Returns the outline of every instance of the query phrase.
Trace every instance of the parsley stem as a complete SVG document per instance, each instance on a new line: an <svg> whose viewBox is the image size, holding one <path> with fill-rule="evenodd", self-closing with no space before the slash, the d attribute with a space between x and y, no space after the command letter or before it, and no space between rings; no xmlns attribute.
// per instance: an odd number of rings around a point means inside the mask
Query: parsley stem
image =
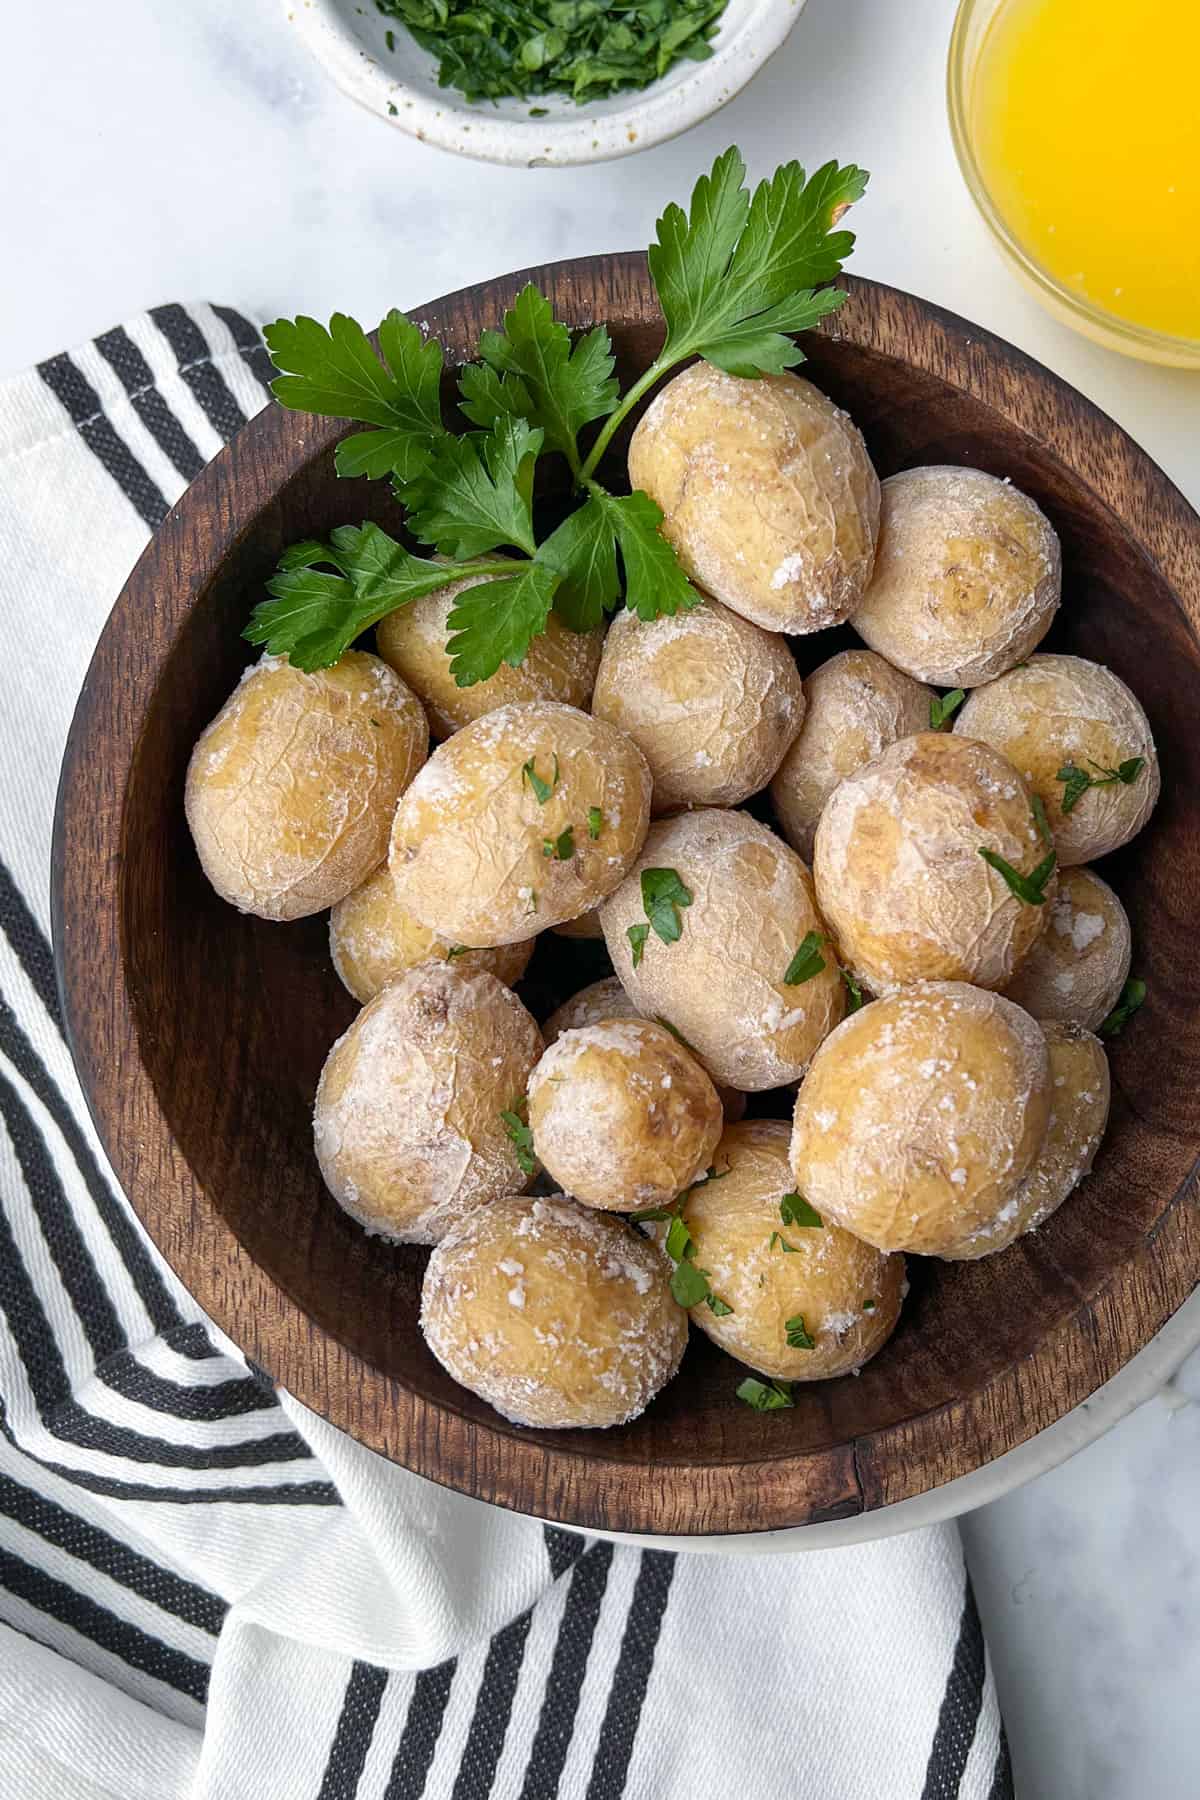
<svg viewBox="0 0 1200 1800"><path fill-rule="evenodd" d="M668 359L660 355L622 397L616 409L607 418L579 472L579 479L582 485L587 485L614 434L630 411L667 371L681 359L681 355L673 353Z"/></svg>

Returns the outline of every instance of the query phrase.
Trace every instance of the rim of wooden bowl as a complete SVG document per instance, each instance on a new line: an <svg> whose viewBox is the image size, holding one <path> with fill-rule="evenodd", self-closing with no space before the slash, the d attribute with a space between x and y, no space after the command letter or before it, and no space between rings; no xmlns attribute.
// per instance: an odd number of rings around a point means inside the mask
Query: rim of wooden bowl
<svg viewBox="0 0 1200 1800"><path fill-rule="evenodd" d="M968 1396L830 1448L723 1465L658 1460L643 1470L606 1454L602 1433L584 1452L436 1405L379 1370L309 1318L301 1305L246 1251L179 1151L141 1058L120 933L122 807L143 724L166 654L194 601L275 497L260 468L295 472L329 451L343 428L268 406L210 463L168 515L116 602L87 674L65 753L55 822L52 894L55 956L68 1037L88 1104L113 1168L158 1249L215 1323L282 1387L356 1439L425 1477L487 1501L569 1524L633 1533L701 1534L758 1532L857 1515L937 1488L1008 1453L1081 1403L1146 1344L1200 1280L1200 1238L1194 1170L1099 1292L1043 1337L1034 1353L1010 1365ZM1171 482L1112 420L1048 370L994 336L927 302L877 283L847 277L848 301L825 328L828 335L898 359L989 406L1042 445L1108 508L1166 579L1195 636L1200 628L1200 520ZM446 296L414 312L456 360L470 354L478 325L496 321L527 279L538 281L568 320L642 324L656 315L644 255L628 253L563 262L519 272Z"/></svg>

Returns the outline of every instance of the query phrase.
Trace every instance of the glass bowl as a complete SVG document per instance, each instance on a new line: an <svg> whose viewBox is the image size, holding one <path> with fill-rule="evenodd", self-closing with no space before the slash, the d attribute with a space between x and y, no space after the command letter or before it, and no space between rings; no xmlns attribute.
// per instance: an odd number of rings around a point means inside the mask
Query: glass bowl
<svg viewBox="0 0 1200 1800"><path fill-rule="evenodd" d="M990 193L976 154L972 120L971 89L979 53L993 19L1010 0L960 0L951 36L947 72L947 95L950 127L956 155L968 189L1008 264L1053 315L1103 346L1154 363L1200 370L1200 340L1159 332L1110 313L1058 281L1014 235Z"/></svg>

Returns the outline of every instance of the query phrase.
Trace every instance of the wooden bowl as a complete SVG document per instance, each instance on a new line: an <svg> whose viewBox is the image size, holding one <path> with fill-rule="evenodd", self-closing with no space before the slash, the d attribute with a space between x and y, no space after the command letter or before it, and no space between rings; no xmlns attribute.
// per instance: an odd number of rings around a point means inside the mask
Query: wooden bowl
<svg viewBox="0 0 1200 1800"><path fill-rule="evenodd" d="M310 1108L320 1065L356 1009L330 969L324 917L284 926L239 916L203 880L183 818L183 784L190 748L251 657L238 633L284 545L371 514L393 529L399 522L381 489L334 479L335 424L268 408L205 470L165 521L119 598L88 675L66 753L55 832L55 950L76 1063L111 1161L153 1239L209 1314L274 1380L363 1443L429 1478L490 1501L576 1526L664 1534L743 1533L844 1518L928 1491L1009 1451L1087 1397L1142 1347L1196 1285L1200 1254L1193 1171L1200 1145L1200 964L1192 929L1200 878L1200 518L1115 424L1045 370L986 333L910 296L851 280L848 301L824 333L809 340L807 372L859 421L881 474L919 463L973 463L1010 477L1044 506L1063 538L1065 602L1050 644L1111 664L1146 705L1163 760L1163 797L1147 831L1104 867L1129 908L1148 1004L1112 1050L1114 1117L1094 1175L1038 1234L981 1263L911 1262L912 1289L896 1337L860 1376L796 1389L795 1410L759 1416L734 1399L740 1368L695 1333L682 1372L636 1424L606 1433L534 1432L512 1426L451 1381L422 1345L416 1320L423 1252L368 1239L325 1194L311 1150ZM569 322L608 322L624 381L647 366L663 336L643 257L623 254L529 271ZM466 356L528 277L522 273L451 296L419 311L453 356ZM562 957L583 956L567 985L593 978L595 948L558 941L534 982L562 984ZM812 664L829 652L825 637L799 648Z"/></svg>

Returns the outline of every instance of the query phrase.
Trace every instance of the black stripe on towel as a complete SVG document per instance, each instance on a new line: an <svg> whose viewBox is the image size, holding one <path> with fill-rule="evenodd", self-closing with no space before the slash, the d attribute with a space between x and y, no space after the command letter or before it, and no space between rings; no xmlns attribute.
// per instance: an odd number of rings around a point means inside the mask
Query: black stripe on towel
<svg viewBox="0 0 1200 1800"><path fill-rule="evenodd" d="M450 1800L477 1800L490 1794L509 1724L532 1616L531 1608L520 1615L492 1637L466 1743Z"/></svg>
<svg viewBox="0 0 1200 1800"><path fill-rule="evenodd" d="M979 1721L985 1682L985 1647L972 1585L966 1576L960 1628L931 1748L921 1800L957 1800Z"/></svg>
<svg viewBox="0 0 1200 1800"><path fill-rule="evenodd" d="M200 1361L220 1357L223 1353L214 1346L208 1336L204 1322L196 1321L160 1333L163 1342L178 1354L190 1360Z"/></svg>
<svg viewBox="0 0 1200 1800"><path fill-rule="evenodd" d="M11 1008L0 996L0 1049L51 1116L81 1175L97 1213L121 1259L157 1333L168 1333L182 1326L181 1315L131 1215L117 1199L102 1174L78 1122L20 1026Z"/></svg>
<svg viewBox="0 0 1200 1800"><path fill-rule="evenodd" d="M258 328L234 309L214 304L212 310L228 327L243 360L266 391L271 393L271 385L276 373Z"/></svg>
<svg viewBox="0 0 1200 1800"><path fill-rule="evenodd" d="M61 1028L58 995L52 953L48 942L5 863L0 858L0 925L26 975L54 1024Z"/></svg>
<svg viewBox="0 0 1200 1800"><path fill-rule="evenodd" d="M415 1679L399 1744L392 1765L384 1800L422 1800L429 1771L433 1761L457 1665L454 1658L421 1673Z"/></svg>
<svg viewBox="0 0 1200 1800"><path fill-rule="evenodd" d="M1001 1718L999 1743L991 1787L989 1791L988 1800L1014 1800L1014 1784L1009 1743L1002 1719Z"/></svg>
<svg viewBox="0 0 1200 1800"><path fill-rule="evenodd" d="M580 1696L612 1561L613 1545L601 1541L575 1563L560 1624L535 1735L525 1773L520 1800L555 1800L573 1735Z"/></svg>
<svg viewBox="0 0 1200 1800"><path fill-rule="evenodd" d="M586 1550L586 1540L579 1534L546 1524L543 1528L544 1541L551 1568L552 1579L556 1581L574 1565Z"/></svg>
<svg viewBox="0 0 1200 1800"><path fill-rule="evenodd" d="M355 1800L389 1676L388 1670L355 1660L348 1678L342 1705L317 1800Z"/></svg>
<svg viewBox="0 0 1200 1800"><path fill-rule="evenodd" d="M209 1674L208 1666L121 1618L85 1594L52 1577L7 1550L0 1550L0 1586L41 1612L80 1634L142 1673L166 1683L203 1705L206 1697Z"/></svg>
<svg viewBox="0 0 1200 1800"><path fill-rule="evenodd" d="M38 365L38 373L45 384L67 410L82 439L134 507L145 524L153 531L169 511L166 498L102 411L98 395L67 354L63 353Z"/></svg>
<svg viewBox="0 0 1200 1800"><path fill-rule="evenodd" d="M181 476L190 481L202 470L205 460L155 384L153 372L141 351L123 327L117 327L95 338L96 347L118 376L138 417Z"/></svg>
<svg viewBox="0 0 1200 1800"><path fill-rule="evenodd" d="M123 1350L96 1367L96 1375L109 1387L124 1398L158 1412L181 1419L204 1423L271 1409L277 1404L273 1391L250 1376L239 1376L217 1383L186 1385L161 1376L140 1363L131 1351Z"/></svg>
<svg viewBox="0 0 1200 1800"><path fill-rule="evenodd" d="M228 1610L224 1601L207 1590L179 1576L9 1476L0 1473L0 1512L52 1545L93 1568L164 1611L216 1637Z"/></svg>
<svg viewBox="0 0 1200 1800"><path fill-rule="evenodd" d="M168 342L177 359L181 376L188 385L209 422L224 442L228 442L245 421L245 416L233 394L213 362L211 349L199 328L183 307L176 303L150 308L150 316Z"/></svg>
<svg viewBox="0 0 1200 1800"><path fill-rule="evenodd" d="M586 1800L621 1800L675 1569L676 1553L644 1550L610 1691Z"/></svg>

